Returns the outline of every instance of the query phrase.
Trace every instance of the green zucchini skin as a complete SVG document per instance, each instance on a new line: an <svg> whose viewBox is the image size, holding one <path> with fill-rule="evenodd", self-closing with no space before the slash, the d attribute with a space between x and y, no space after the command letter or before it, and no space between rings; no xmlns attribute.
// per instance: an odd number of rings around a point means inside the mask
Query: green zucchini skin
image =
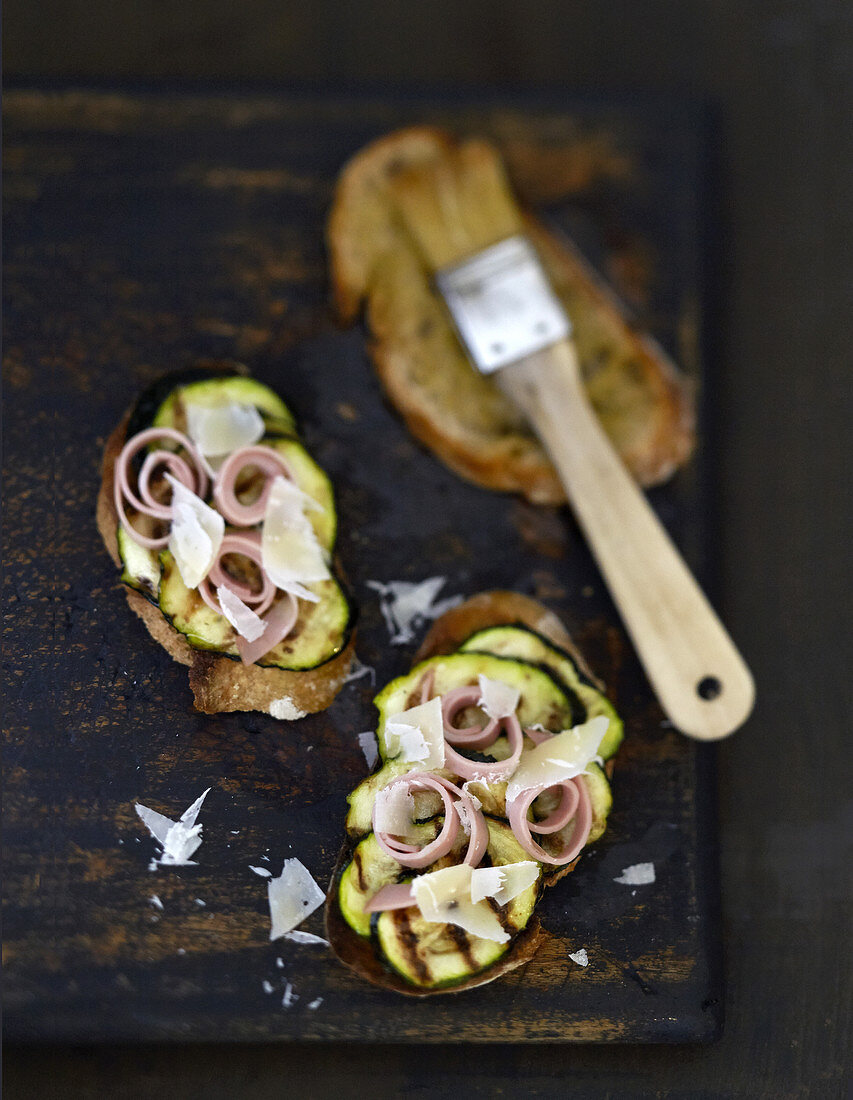
<svg viewBox="0 0 853 1100"><path fill-rule="evenodd" d="M381 755L378 768L349 794L346 825L349 839L329 898L353 936L349 948L330 933L337 954L373 980L399 990L421 995L487 981L535 950L537 922L531 920L542 889L558 880L572 866L556 868L540 865L537 883L498 913L511 938L506 945L471 936L458 926L425 921L416 906L371 914L364 913L365 902L384 885L409 881L414 873L383 853L372 831L372 810L378 792L413 765L386 757L382 728L389 715L420 702L419 685L425 673L434 670L436 693L474 682L480 673L516 685L522 693L519 711L523 726L537 723L556 731L572 724L573 704L553 654L517 635L520 627L493 627L471 636L472 648L421 662L408 674L391 682L376 697ZM474 781L470 792L480 799L491 837L484 864L498 865L530 859L506 820L505 782L488 784ZM603 767L593 761L582 776L593 809L588 845L599 839L605 831L612 804L611 786ZM423 833L423 844L434 838L442 821L440 799L430 791L415 794L415 828ZM461 847L434 864L429 871L461 861ZM600 695L571 662L574 678ZM550 838L558 851L571 833L561 833ZM501 653L480 650L484 635ZM434 774L454 781L455 774L443 768ZM361 956L351 945L361 941ZM556 646L553 653L570 657ZM532 640L545 640L530 630ZM540 658L551 657L548 666ZM368 966L364 954L374 960Z"/></svg>
<svg viewBox="0 0 853 1100"><path fill-rule="evenodd" d="M458 653L430 658L416 665L411 672L392 681L373 700L380 714L377 735L380 757L387 759L384 728L387 718L419 702L418 687L424 675L432 671L435 677L435 693L442 694L453 688L467 684L476 684L479 673L506 683L520 690L519 719L523 727L540 723L547 729L559 730L571 727L574 706L570 692L545 669L516 658L476 652Z"/></svg>
<svg viewBox="0 0 853 1100"><path fill-rule="evenodd" d="M187 384L203 380L214 379L233 373L228 369L221 369L198 367L193 367L169 372L153 381L138 397L132 409L128 420L127 431L128 439L151 426L158 411L169 395L175 390Z"/></svg>
<svg viewBox="0 0 853 1100"><path fill-rule="evenodd" d="M224 374L213 377L193 379L171 389L153 415L149 426L168 427L184 430L184 420L180 406L180 401L190 398L203 402L211 397L224 395L231 400L255 406L265 422L264 442L268 436L296 435L296 424L294 416L284 401L267 386L251 377L238 374Z"/></svg>
<svg viewBox="0 0 853 1100"><path fill-rule="evenodd" d="M139 398L128 420L127 438L151 426L185 427L180 400L189 395L203 401L222 394L233 400L254 404L264 418L266 433L260 442L280 452L293 473L296 483L321 506L308 514L321 545L331 557L337 536L337 517L332 483L296 436L296 424L290 409L267 385L231 370L195 369L171 373L156 381ZM224 617L213 612L197 593L185 587L167 549L159 553L137 545L120 526L116 536L123 569L121 581L158 605L165 618L196 649L215 652L239 661L233 629ZM343 582L335 575L315 587L322 592L319 605L300 601L300 616L294 631L257 665L291 671L310 671L336 658L348 645L357 621L357 606Z"/></svg>
<svg viewBox="0 0 853 1100"><path fill-rule="evenodd" d="M416 908L380 912L373 925L375 944L386 964L413 986L425 989L449 989L496 964L511 948L514 940L526 927L532 916L541 890L542 874L541 866L538 880L506 905L496 910L502 925L511 938L507 943L499 943L473 935L456 926L425 921ZM506 823L488 818L489 844L483 865L498 866L530 858L520 846Z"/></svg>
<svg viewBox="0 0 853 1100"><path fill-rule="evenodd" d="M528 627L519 624L515 625L490 627L476 632L463 643L459 651L488 653L525 660L542 666L577 699L580 711L575 720L575 725L598 715L608 717L610 724L600 749L600 756L607 761L617 751L624 737L623 722L610 702L578 667L571 655Z"/></svg>
<svg viewBox="0 0 853 1100"><path fill-rule="evenodd" d="M414 986L426 989L451 988L493 965L511 948L513 940L526 926L532 916L542 888L542 869L535 883L498 911L501 923L512 939L503 944L473 936L455 926L424 921L415 908L371 914L364 912L364 905L382 886L409 881L413 873L383 853L371 831L356 845L338 880L337 899L341 915L355 934L371 941L375 952L385 966ZM489 843L483 866L496 866L529 859L506 822L488 818ZM417 826L421 843L427 843L437 835L444 820L438 816ZM426 870L435 870L459 861L466 841L463 835L457 842L455 850Z"/></svg>

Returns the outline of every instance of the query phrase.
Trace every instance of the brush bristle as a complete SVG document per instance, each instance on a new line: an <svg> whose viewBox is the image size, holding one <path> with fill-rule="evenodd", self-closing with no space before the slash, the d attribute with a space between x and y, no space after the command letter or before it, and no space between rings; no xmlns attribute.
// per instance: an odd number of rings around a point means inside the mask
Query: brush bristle
<svg viewBox="0 0 853 1100"><path fill-rule="evenodd" d="M434 272L463 260L507 237L522 231L521 215L495 150L487 142L472 140L461 145L444 159L412 168L398 174L391 183L391 194L401 220L430 271Z"/></svg>

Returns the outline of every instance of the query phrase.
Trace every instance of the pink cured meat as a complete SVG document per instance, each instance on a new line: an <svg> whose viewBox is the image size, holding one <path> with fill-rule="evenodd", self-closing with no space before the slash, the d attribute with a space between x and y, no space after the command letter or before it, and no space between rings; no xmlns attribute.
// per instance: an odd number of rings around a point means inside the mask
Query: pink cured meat
<svg viewBox="0 0 853 1100"><path fill-rule="evenodd" d="M282 476L290 481L294 480L292 471L281 455L271 448L263 446L252 446L237 450L227 457L220 468L213 489L214 502L220 512L228 522L238 526L250 527L263 521L272 483L275 477ZM241 503L236 496L236 484L239 473L248 466L257 467L265 477L265 483L259 497L250 504Z"/></svg>
<svg viewBox="0 0 853 1100"><path fill-rule="evenodd" d="M134 528L126 515L125 502L141 514L164 521L172 520L173 508L156 500L151 490L150 482L155 469L166 468L175 479L197 495L203 497L207 487L207 475L204 461L189 438L175 429L164 427L146 429L127 441L116 462L114 477L114 502L121 524L136 543L150 549L163 549L169 542L169 533L156 537L143 535ZM137 492L132 488L130 477L130 462L141 450L155 441L165 439L178 443L187 454L189 461L173 451L163 449L150 452L144 459L137 481Z"/></svg>
<svg viewBox="0 0 853 1100"><path fill-rule="evenodd" d="M470 796L463 790L441 777L426 772L412 772L395 779L388 787L403 784L412 791L433 790L441 796L444 807L444 822L438 837L422 848L398 840L376 828L376 803L373 812L373 824L375 835L381 849L403 866L419 869L426 867L451 851L462 823L452 795L465 805L467 819L470 824L470 836L468 848L464 862L474 866L478 865L488 845L488 828L481 812L476 808Z"/></svg>

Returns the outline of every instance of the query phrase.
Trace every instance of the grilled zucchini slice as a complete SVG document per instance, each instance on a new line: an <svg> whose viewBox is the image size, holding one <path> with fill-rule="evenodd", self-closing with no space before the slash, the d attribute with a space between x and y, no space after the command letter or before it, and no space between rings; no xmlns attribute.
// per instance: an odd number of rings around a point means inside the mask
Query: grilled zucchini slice
<svg viewBox="0 0 853 1100"><path fill-rule="evenodd" d="M411 984L423 988L445 988L461 983L498 961L510 948L514 939L529 922L540 893L542 877L541 870L536 882L503 907L496 908L501 923L511 938L507 943L498 943L472 935L455 925L425 921L416 907L386 911L379 914L375 927L377 945L387 963ZM530 859L505 822L488 819L489 845L483 865L499 866Z"/></svg>
<svg viewBox="0 0 853 1100"><path fill-rule="evenodd" d="M574 725L600 715L607 717L610 723L599 753L606 761L616 752L624 737L623 724L612 704L580 671L569 654L529 628L519 625L492 627L478 631L466 640L460 648L460 652L479 652L514 658L542 666L570 690L578 701L582 710L574 719Z"/></svg>
<svg viewBox="0 0 853 1100"><path fill-rule="evenodd" d="M354 621L353 608L340 583L334 577L310 586L321 597L318 603L299 600L299 615L295 627L279 644L256 663L260 666L299 671L314 668L333 658L346 646ZM226 619L209 608L197 591L186 588L170 552L166 550L159 555L162 571L159 594L159 608L177 631L185 635L190 645L197 649L217 651L238 660L234 630Z"/></svg>
<svg viewBox="0 0 853 1100"><path fill-rule="evenodd" d="M573 726L574 703L569 690L544 669L516 659L479 653L459 653L431 658L419 664L409 673L392 681L374 699L380 718L377 734L380 754L383 760L387 759L384 728L387 718L419 703L419 686L424 675L430 671L434 672L434 693L443 694L456 687L476 683L480 674L516 687L521 694L517 713L523 727L541 723L546 729L559 730Z"/></svg>

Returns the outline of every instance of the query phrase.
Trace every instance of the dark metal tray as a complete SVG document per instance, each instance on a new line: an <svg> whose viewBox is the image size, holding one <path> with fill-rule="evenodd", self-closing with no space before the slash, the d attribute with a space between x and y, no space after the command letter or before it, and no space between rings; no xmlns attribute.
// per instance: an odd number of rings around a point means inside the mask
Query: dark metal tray
<svg viewBox="0 0 853 1100"><path fill-rule="evenodd" d="M720 997L711 756L663 722L579 534L566 510L538 508L464 484L413 442L384 401L366 359L363 331L337 329L328 310L322 232L334 177L347 156L375 134L421 119L497 136L522 171L578 164L578 149L592 149L588 179L568 177L563 194L542 192L548 215L633 297L641 320L696 375L699 361L702 142L690 105L606 100L470 102L294 94L207 95L18 90L6 98L6 573L5 1026L9 1040L673 1041L708 1040L720 1031ZM206 717L193 711L185 671L154 644L126 606L93 524L100 455L106 434L145 384L162 372L204 357L240 359L293 404L310 449L336 482L340 515L339 552L361 607L357 653L383 683L408 668L414 646L392 647L369 582L447 577L443 596L504 587L539 596L561 614L626 716L628 735L614 775L614 809L608 834L540 905L548 939L533 962L499 982L456 996L413 1001L366 986L319 947L269 941L265 884L248 866L297 855L325 884L342 839L346 792L367 772L355 735L373 724L370 682L356 679L326 713L289 725L254 713ZM701 451L691 467L652 498L694 568L708 577L706 461ZM137 800L175 816L209 785L198 867L149 872L154 845L133 812ZM654 860L656 883L633 889L614 882L624 866ZM586 970L567 958L581 946L590 954ZM287 981L300 999L281 1006ZM305 927L321 932L319 913Z"/></svg>

